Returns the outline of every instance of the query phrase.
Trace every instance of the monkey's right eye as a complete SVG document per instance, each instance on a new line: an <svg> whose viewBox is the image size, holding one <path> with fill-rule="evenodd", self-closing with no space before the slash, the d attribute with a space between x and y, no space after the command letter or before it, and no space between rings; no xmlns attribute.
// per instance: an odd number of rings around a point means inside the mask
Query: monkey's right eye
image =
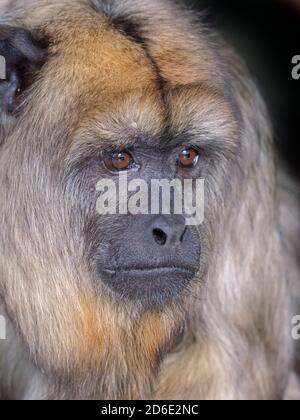
<svg viewBox="0 0 300 420"><path fill-rule="evenodd" d="M129 151L122 151L124 152L113 153L110 157L106 158L104 162L106 167L111 171L124 171L132 168L135 164L135 163L134 159Z"/></svg>

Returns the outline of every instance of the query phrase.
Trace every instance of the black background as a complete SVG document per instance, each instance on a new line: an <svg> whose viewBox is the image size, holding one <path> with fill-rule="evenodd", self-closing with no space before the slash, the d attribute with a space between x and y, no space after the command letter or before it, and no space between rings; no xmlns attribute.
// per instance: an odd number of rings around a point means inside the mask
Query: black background
<svg viewBox="0 0 300 420"><path fill-rule="evenodd" d="M291 62L293 56L300 55L300 1L295 0L291 1L284 0L185 0L189 5L205 11L205 21L220 31L224 36L236 49L245 60L253 76L258 84L267 104L272 120L275 132L275 138L281 155L289 164L290 168L300 176L299 154L300 144L299 132L300 124L300 81L293 80L291 73L293 66Z"/></svg>

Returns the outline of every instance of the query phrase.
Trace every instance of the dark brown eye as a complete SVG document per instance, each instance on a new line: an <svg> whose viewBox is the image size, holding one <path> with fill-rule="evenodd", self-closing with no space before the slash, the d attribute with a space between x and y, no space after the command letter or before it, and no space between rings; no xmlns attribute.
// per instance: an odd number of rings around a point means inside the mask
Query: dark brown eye
<svg viewBox="0 0 300 420"><path fill-rule="evenodd" d="M179 157L178 162L179 165L184 168L191 168L196 166L198 162L199 156L199 154L197 150L192 148L190 148L182 151Z"/></svg>
<svg viewBox="0 0 300 420"><path fill-rule="evenodd" d="M124 152L115 153L110 157L105 160L105 164L109 170L116 171L123 171L130 168L134 163L134 160L130 152L126 151L122 151Z"/></svg>

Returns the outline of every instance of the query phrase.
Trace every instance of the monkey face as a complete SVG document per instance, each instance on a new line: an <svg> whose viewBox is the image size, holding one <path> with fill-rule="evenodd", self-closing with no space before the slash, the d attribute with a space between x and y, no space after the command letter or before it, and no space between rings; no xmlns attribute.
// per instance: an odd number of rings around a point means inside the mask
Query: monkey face
<svg viewBox="0 0 300 420"><path fill-rule="evenodd" d="M114 298L127 303L133 303L146 309L163 306L179 299L189 286L199 270L200 260L200 233L199 226L188 226L184 213L184 198L182 189L179 195L170 186L179 183L179 190L187 178L191 181L200 176L201 151L195 148L190 144L170 138L164 138L164 133L155 137L140 131L135 128L123 141L125 150L114 149L114 143L111 144L112 151L100 148L96 154L94 149L89 157L84 151L84 159L78 159L78 145L69 153L75 157L69 168L69 179L75 179L70 188L79 185L80 189L75 193L86 199L77 201L89 203L89 209L79 210L88 215L83 228L87 247L90 251L88 257L90 270L93 274L93 282L97 289L105 289ZM112 184L112 197L107 193L106 201L112 205L112 214L107 215L105 210L100 215L97 206L97 190L102 189L109 189ZM155 190L153 181L158 181L167 187L162 191L167 197L157 194L160 190ZM137 184L139 195L135 200L139 202L137 209L132 209L132 204ZM86 147L83 139L85 134L80 132L80 155ZM175 214L176 203L178 207L182 206L182 214ZM133 126L134 121L128 120L125 124ZM166 197L165 210L161 202ZM146 106L141 102L140 107ZM104 199L98 198L103 203Z"/></svg>
<svg viewBox="0 0 300 420"><path fill-rule="evenodd" d="M98 289L104 286L108 291L112 291L116 298L124 302L128 301L145 308L163 306L180 297L194 278L199 269L200 255L200 247L199 226L187 226L185 215L167 214L162 213L150 214L159 198L151 188L151 182L156 179L164 179L168 184L171 173L181 185L188 176L195 177L198 171L199 153L193 148L181 150L184 145L178 145L172 149L170 143L168 148L158 145L163 141L158 139L155 149L143 144L143 139L138 138L136 143L129 151L104 154L103 158L87 160L76 176L87 181L81 191L82 196L89 190L88 202L96 201L95 188L97 178L102 182L118 186L112 190L113 195L118 191L123 197L123 212L127 214L97 215L95 211L90 213L85 226L85 239L91 251L88 258L95 285ZM138 181L142 184L143 191L139 190L137 214L128 214L133 199L133 193L125 190ZM182 192L177 197L166 188L167 199L166 206L171 208L171 203L175 198L182 205L183 197ZM118 197L118 206L120 210L122 197ZM143 210L141 206L141 200L145 201ZM126 177L123 183L120 175ZM107 197L115 202L115 197ZM152 209L150 204L152 199Z"/></svg>
<svg viewBox="0 0 300 420"><path fill-rule="evenodd" d="M203 91L202 87L186 86L175 88L165 85L167 99L162 97L162 92L156 85L158 81L150 79L144 88L145 93L134 90L118 96L104 113L93 110L75 132L66 151L67 171L67 181L62 181L69 196L76 197L76 212L72 212L74 230L78 230L77 213L85 215L81 227L87 252L86 257L93 284L98 292L108 294L113 300L145 310L161 308L175 302L180 303L188 296L195 284L201 282L201 268L205 271L205 260L201 256L201 236L209 248L209 228L216 222L214 207L217 203L210 207L203 225L188 226L186 214L177 214L174 210L179 201L184 201L184 197L178 200L175 193L166 198L171 210L163 213L163 204L159 202L159 211L152 214L152 184L156 179L170 182L179 181L183 187L185 181L208 180L212 184L229 163L226 158L222 163L220 156L222 149L228 147L230 155L237 145L234 141L235 124L230 117L230 111L221 95L210 89ZM128 211L136 188L129 188L138 181L144 181L144 187L140 186L140 207L134 214ZM113 214L99 214L97 205L102 193L106 194L107 205L113 207ZM217 127L220 133L206 131L210 109L222 128ZM110 197L104 185L109 189L110 183L114 185L113 192L117 197ZM204 193L204 200L214 201L210 195ZM200 110L199 119L194 113L196 108ZM217 134L226 136L218 141ZM124 175L126 183L120 179ZM227 137L232 131L232 137Z"/></svg>

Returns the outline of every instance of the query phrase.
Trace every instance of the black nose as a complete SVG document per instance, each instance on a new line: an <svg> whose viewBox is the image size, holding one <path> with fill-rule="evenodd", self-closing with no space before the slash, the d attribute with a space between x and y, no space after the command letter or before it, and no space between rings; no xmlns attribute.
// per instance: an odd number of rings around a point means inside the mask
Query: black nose
<svg viewBox="0 0 300 420"><path fill-rule="evenodd" d="M165 216L157 216L152 222L150 226L151 233L156 244L160 246L171 247L178 246L183 242L186 231L186 227L183 218L168 218Z"/></svg>

